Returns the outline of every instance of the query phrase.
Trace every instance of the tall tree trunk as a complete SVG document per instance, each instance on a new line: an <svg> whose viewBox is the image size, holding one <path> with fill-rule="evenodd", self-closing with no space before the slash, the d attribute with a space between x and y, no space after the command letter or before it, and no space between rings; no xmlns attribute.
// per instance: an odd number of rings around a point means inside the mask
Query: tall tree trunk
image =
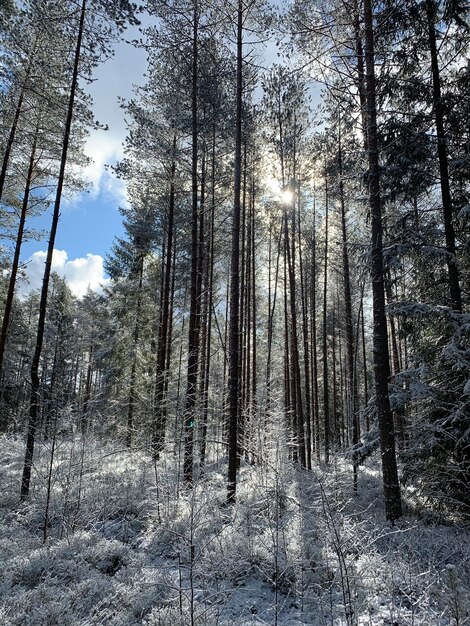
<svg viewBox="0 0 470 626"><path fill-rule="evenodd" d="M89 424L89 408L92 392L93 371L94 345L93 339L90 344L86 378L85 387L85 393L82 411L81 428L82 435L85 435ZM92 334L93 332L93 326L92 328Z"/></svg>
<svg viewBox="0 0 470 626"><path fill-rule="evenodd" d="M246 395L246 375L245 364L246 348L245 344L246 334L246 313L245 309L246 297L245 291L246 279L245 273L246 257L246 202L247 180L247 146L245 140L243 147L241 203L240 262L239 278L240 282L239 291L240 296L239 311L239 403L238 430L238 440L237 469L239 469L245 442Z"/></svg>
<svg viewBox="0 0 470 626"><path fill-rule="evenodd" d="M60 215L60 207L65 176L65 170L67 159L78 77L79 62L81 49L87 0L82 0L78 33L75 51L72 79L65 125L59 174L46 260L41 293L36 341L34 353L31 365L31 385L29 415L25 455L21 486L21 500L26 499L29 494L31 474L40 404L40 396L39 391L40 387L39 368L43 343L47 306L48 292L52 263L52 259L57 228Z"/></svg>
<svg viewBox="0 0 470 626"><path fill-rule="evenodd" d="M349 446L349 437L347 431L347 426L345 420L347 415L346 412L346 408L348 400L347 395L347 391L345 382L347 378L343 358L343 346L341 333L339 333L338 340L338 354L340 378L340 390L339 394L340 402L340 433L339 438L342 446L344 447ZM340 315L341 306L340 304L339 291L338 294L338 300L337 304L338 312L338 318Z"/></svg>
<svg viewBox="0 0 470 626"><path fill-rule="evenodd" d="M193 0L193 30L192 53L192 93L191 97L192 119L192 155L191 159L192 181L191 271L190 308L188 342L187 385L186 391L183 474L186 483L192 483L193 477L193 449L198 370L199 350L199 322L197 313L199 303L198 280L199 223L198 200L198 51L198 36L199 14L198 0Z"/></svg>
<svg viewBox="0 0 470 626"><path fill-rule="evenodd" d="M293 255L289 241L287 210L285 212L285 231L287 258L287 262L289 285L289 297L291 324L291 356L290 360L291 370L291 382L292 405L294 432L294 441L297 448L298 459L302 467L306 467L306 456L303 417L303 411L301 389L300 363L298 343L295 272ZM291 210L295 213L295 194ZM295 243L295 231L292 236Z"/></svg>
<svg viewBox="0 0 470 626"><path fill-rule="evenodd" d="M391 355L391 371L395 382L400 371L400 359L395 320L392 316L388 318L389 328ZM393 412L394 423L396 432L398 448L402 448L404 443L405 427L405 416L404 418L403 408L399 408ZM391 274L389 270L385 280L385 286L386 300L388 305L391 305L393 301L393 294L391 282Z"/></svg>
<svg viewBox="0 0 470 626"><path fill-rule="evenodd" d="M22 112L25 90L24 84L21 89L12 124L7 142L0 172L0 201L3 196L4 186L12 149L15 138L20 116ZM25 81L29 78L29 68L28 70Z"/></svg>
<svg viewBox="0 0 470 626"><path fill-rule="evenodd" d="M175 186L176 160L176 134L173 138L168 213L167 223L166 256L164 269L163 292L162 303L158 333L158 342L155 379L153 441L152 446L154 458L158 457L163 448L165 433L165 407L166 403L165 390L165 384L168 377L167 360L170 319L170 300L172 276L174 230Z"/></svg>
<svg viewBox="0 0 470 626"><path fill-rule="evenodd" d="M311 357L312 365L312 385L311 383L313 402L314 445L317 461L319 461L321 452L320 447L320 418L319 399L318 376L317 332L316 310L317 306L316 289L316 277L317 273L316 252L316 204L314 197L313 210L313 217L311 247L311 279L310 296L311 334L312 340L311 345L312 353Z"/></svg>
<svg viewBox="0 0 470 626"><path fill-rule="evenodd" d="M208 259L207 309L206 338L206 343L205 347L206 353L204 379L202 416L201 432L200 465L201 471L204 471L206 459L207 437L207 428L209 409L209 385L211 362L211 346L212 322L214 269L215 210L215 123L213 127L212 147L211 170L211 205L210 228L210 235Z"/></svg>
<svg viewBox="0 0 470 626"><path fill-rule="evenodd" d="M246 233L246 267L244 317L245 322L244 335L244 369L243 373L244 381L243 385L244 390L245 414L245 458L248 463L250 459L249 449L251 442L252 427L251 414L251 350L251 334L252 330L251 325L252 321L251 312L252 299L251 294L252 284L251 280L252 276L251 266L252 260L252 253L251 249L252 241L252 197L251 174L250 175L250 188L248 210Z"/></svg>
<svg viewBox="0 0 470 626"><path fill-rule="evenodd" d="M236 495L237 463L239 395L239 277L240 234L242 154L242 106L243 84L242 68L243 58L243 0L239 0L237 15L237 54L236 89L235 153L234 184L234 201L232 231L230 301L229 348L229 379L228 384L229 398L228 478L227 489L227 503L234 503Z"/></svg>
<svg viewBox="0 0 470 626"><path fill-rule="evenodd" d="M170 379L170 369L172 354L174 315L174 310L173 306L169 306L169 312L168 329L166 341L166 359L165 370L166 374L164 377L164 395L165 401L163 404L163 423L166 424L168 409L168 391ZM172 273L170 296L169 302L174 303L175 285L176 273L175 273L177 253L176 242L176 237L174 237L173 246Z"/></svg>
<svg viewBox="0 0 470 626"><path fill-rule="evenodd" d="M138 355L139 332L141 321L142 288L143 284L144 256L142 252L139 259L138 278L138 283L137 300L132 343L132 362L130 380L128 403L127 425L126 436L126 447L131 448L133 443L134 427L134 416L136 404L137 359Z"/></svg>
<svg viewBox="0 0 470 626"><path fill-rule="evenodd" d="M274 319L277 296L277 289L279 274L279 270L281 251L281 243L283 230L282 226L279 230L279 236L277 240L277 247L276 262L274 276L274 293L271 286L272 280L272 261L273 221L271 215L270 224L269 247L269 264L268 273L269 277L268 296L268 318L267 341L266 376L266 395L265 418L265 425L271 409L271 391L272 379L271 375L272 351L274 328Z"/></svg>
<svg viewBox="0 0 470 626"><path fill-rule="evenodd" d="M16 239L14 255L11 269L2 325L0 336L0 379L2 375L5 347L11 315L20 257L21 248L23 241L24 231L28 207L36 156L36 150L38 131L38 127L36 127L26 178L26 181Z"/></svg>
<svg viewBox="0 0 470 626"><path fill-rule="evenodd" d="M336 306L334 302L332 310L332 387L332 400L333 434L332 432L334 448L336 450L340 447L341 443L338 415L338 406L337 363L336 345L337 341L337 329L336 325L337 321Z"/></svg>
<svg viewBox="0 0 470 626"><path fill-rule="evenodd" d="M383 250L383 233L379 170L379 156L378 149L374 42L372 8L371 0L364 0L365 43L367 102L367 127L369 174L369 197L372 227L372 256L371 261L374 329L373 338L374 372L376 400L380 437L386 517L391 523L402 515L400 490L398 477L395 448L395 436L388 389L390 369L385 308Z"/></svg>
<svg viewBox="0 0 470 626"><path fill-rule="evenodd" d="M290 439L292 440L291 449L291 460L298 463L298 452L296 426L294 422L295 418L295 412L293 409L293 397L296 388L292 389L292 377L290 351L291 339L289 321L288 277L287 262L287 251L289 247L289 243L286 234L286 227L287 217L283 216L284 227L283 250L283 281L284 327L284 407L285 423L291 434Z"/></svg>
<svg viewBox="0 0 470 626"><path fill-rule="evenodd" d="M459 273L457 262L452 200L450 188L447 148L447 139L444 126L444 104L442 98L440 73L435 29L436 7L434 0L426 0L426 13L428 29L428 42L431 59L433 104L437 137L437 144L439 164L443 217L447 255L446 255L451 303L453 310L462 311L461 291L459 281Z"/></svg>
<svg viewBox="0 0 470 626"><path fill-rule="evenodd" d="M353 328L353 319L351 289L350 270L347 229L345 199L343 177L343 160L341 140L341 129L339 129L338 144L339 183L341 218L342 243L343 286L346 341L347 365L347 378L348 382L347 395L347 421L348 427L352 427L352 442L353 446L357 445L359 441L360 433L358 407L358 392L357 377L355 367L355 348ZM354 489L357 489L357 462L353 461L353 477Z"/></svg>
<svg viewBox="0 0 470 626"><path fill-rule="evenodd" d="M330 434L331 430L330 419L329 378L328 365L327 319L328 269L328 255L329 203L327 174L325 168L325 237L323 295L323 396L324 440L325 462L329 464L330 446Z"/></svg>
<svg viewBox="0 0 470 626"><path fill-rule="evenodd" d="M307 302L303 256L302 234L301 221L301 204L300 191L299 189L298 206L298 236L299 258L299 274L301 294L302 328L303 342L304 364L305 394L305 430L306 464L307 469L312 469L312 415L310 377L311 379L310 366L309 343L308 321L307 308L308 310Z"/></svg>
<svg viewBox="0 0 470 626"><path fill-rule="evenodd" d="M255 233L256 224L255 217L256 196L255 187L255 175L253 171L252 178L251 201L251 298L252 296L251 311L252 341L251 390L251 406L250 415L252 420L256 420L257 408L257 314L256 291L256 251L255 244L256 240Z"/></svg>
<svg viewBox="0 0 470 626"><path fill-rule="evenodd" d="M364 390L364 406L368 406L367 405L369 398L369 384L368 377L367 356L365 334L364 306L364 293L365 283L363 282L361 287L360 308L361 341L362 353L362 358ZM366 430L369 430L369 424L366 424Z"/></svg>

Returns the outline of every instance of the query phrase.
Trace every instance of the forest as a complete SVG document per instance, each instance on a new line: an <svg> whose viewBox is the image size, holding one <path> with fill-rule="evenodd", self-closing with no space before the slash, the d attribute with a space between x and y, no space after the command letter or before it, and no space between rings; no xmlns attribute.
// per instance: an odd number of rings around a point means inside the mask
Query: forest
<svg viewBox="0 0 470 626"><path fill-rule="evenodd" d="M0 624L7 626L243 626L249 624L335 626L465 626L470 620L470 2L460 0L165 0L0 0ZM105 257L106 281L79 297L53 268L64 206L91 187L83 172L92 165L85 144L91 133L107 132L108 119L96 119L91 91L119 47L137 48L146 60L142 79L118 99L127 127L120 158L107 166L127 192L119 206L123 226ZM25 244L42 241L41 288L29 290ZM48 221L46 231L34 227L39 215Z"/></svg>

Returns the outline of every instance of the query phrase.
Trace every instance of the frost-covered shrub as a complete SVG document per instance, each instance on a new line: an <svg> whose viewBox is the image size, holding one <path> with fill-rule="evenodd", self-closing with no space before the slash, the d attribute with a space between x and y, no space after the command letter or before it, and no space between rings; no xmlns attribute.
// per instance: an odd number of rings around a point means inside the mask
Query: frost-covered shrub
<svg viewBox="0 0 470 626"><path fill-rule="evenodd" d="M122 567L128 564L130 559L130 549L119 541L102 539L95 544L88 547L83 553L83 557L85 561L103 573L112 576Z"/></svg>
<svg viewBox="0 0 470 626"><path fill-rule="evenodd" d="M152 473L144 485L141 455L125 452L125 462L106 452L106 461L88 465L80 506L84 518L60 538L54 527L44 544L36 528L40 516L43 492L37 489L28 504L1 506L9 498L0 492L0 626L188 626L192 623L199 626L244 626L248 624L374 625L389 623L446 626L469 619L470 555L465 533L457 526L429 526L416 519L401 519L393 529L384 523L378 458L371 456L360 470L357 494L352 494L350 464L337 455L329 467L305 471L287 462L241 467L237 502L232 507L222 506L227 489L218 469L212 474L208 467L204 480L195 481L192 489L175 489L179 475L167 464L158 503L156 491L152 491ZM103 527L125 515L127 502L145 528L131 544L118 540ZM130 484L135 477L138 488Z"/></svg>
<svg viewBox="0 0 470 626"><path fill-rule="evenodd" d="M202 616L198 616L197 611L192 621L187 611L182 612L179 608L156 608L142 621L143 626L222 626L223 622L216 617L212 617L205 611L201 610Z"/></svg>
<svg viewBox="0 0 470 626"><path fill-rule="evenodd" d="M452 563L448 563L443 573L442 578L445 596L447 600L447 613L456 625L465 624L470 620L470 595L469 591L462 582L460 574L457 567Z"/></svg>
<svg viewBox="0 0 470 626"><path fill-rule="evenodd" d="M9 564L7 575L12 585L19 585L31 589L36 587L46 579L62 584L69 584L80 580L86 573L88 569L82 558L81 551L92 538L85 534L75 537L71 543L63 541L53 546L42 546L12 559Z"/></svg>

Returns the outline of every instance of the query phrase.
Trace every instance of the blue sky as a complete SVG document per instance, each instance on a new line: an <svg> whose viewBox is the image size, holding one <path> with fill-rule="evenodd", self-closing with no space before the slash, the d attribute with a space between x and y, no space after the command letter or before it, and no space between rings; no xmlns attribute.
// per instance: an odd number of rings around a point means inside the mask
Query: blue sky
<svg viewBox="0 0 470 626"><path fill-rule="evenodd" d="M109 249L116 235L121 235L123 231L121 217L118 211L118 206L123 203L117 198L104 189L100 189L97 195L89 192L81 194L72 204L65 202L62 206L60 221L55 243L55 248L67 251L70 258L82 257L89 253L97 254L104 256ZM41 216L29 221L29 226L39 230L48 231L50 227L52 207ZM22 250L23 259L29 258L33 252L44 249L47 238L47 236L39 241L31 240L24 243Z"/></svg>
<svg viewBox="0 0 470 626"><path fill-rule="evenodd" d="M93 161L85 171L85 176L90 183L88 191L81 193L70 199L62 198L61 215L55 242L55 249L62 252L56 254L55 269L70 282L71 272L76 280L70 287L78 294L83 293L83 281L94 283L103 276L102 264L96 262L98 257L104 257L109 250L115 237L123 234L122 220L118 208L126 202L124 183L116 178L105 166L114 163L122 157L122 146L127 130L123 111L118 103L118 97L129 98L132 94L133 85L142 83L146 64L146 53L123 41L116 45L114 57L97 68L94 76L95 80L87 89L94 99L93 111L95 117L101 124L109 126L109 131L93 130L86 143L86 153ZM22 247L22 260L27 262L27 272L31 288L39 288L44 260L41 252L46 250L51 220L52 206L40 216L29 221L27 227L45 231L42 239L25 241ZM139 38L137 27L125 32L125 39Z"/></svg>
<svg viewBox="0 0 470 626"><path fill-rule="evenodd" d="M122 220L118 208L126 202L125 184L116 178L106 166L114 163L122 157L122 144L127 133L124 112L118 104L118 97L128 98L132 96L133 85L143 83L146 66L146 53L123 41L116 45L114 57L98 67L95 72L95 80L87 89L94 99L93 113L101 124L109 126L109 131L93 130L87 140L86 153L94 162L86 169L85 174L90 183L89 190L70 199L62 199L61 216L55 243L55 270L67 279L72 289L79 295L83 293L83 285L88 283L98 285L100 279L104 278L102 259L110 249L115 237L123 234ZM28 227L46 231L41 241L31 240L24 243L22 249L22 261L28 261L27 270L31 288L39 288L44 260L42 252L46 250L52 210L52 206L40 216L29 222ZM265 61L277 62L277 49L271 45L265 52ZM126 31L124 37L128 40L140 38L139 30L135 27ZM147 26L150 18L145 19Z"/></svg>

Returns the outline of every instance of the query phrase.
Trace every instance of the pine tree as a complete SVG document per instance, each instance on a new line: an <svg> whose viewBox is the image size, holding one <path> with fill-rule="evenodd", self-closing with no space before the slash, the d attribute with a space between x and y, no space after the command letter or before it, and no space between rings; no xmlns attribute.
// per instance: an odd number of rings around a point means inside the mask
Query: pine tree
<svg viewBox="0 0 470 626"><path fill-rule="evenodd" d="M25 458L21 486L21 498L26 499L29 494L30 483L35 441L40 403L39 389L40 385L39 371L47 309L48 293L54 247L59 218L72 125L75 108L75 99L77 90L80 62L85 29L85 18L87 14L87 0L83 0L78 14L78 20L73 51L73 65L70 79L67 111L65 119L61 155L53 213L45 266L39 311L39 315L35 350L31 366L31 385L29 418L26 442ZM133 7L125 0L121 0L118 6L105 3L101 8L110 10L110 16L116 23L117 27L122 29L129 18L133 19ZM100 52L106 52L110 33L108 29L109 24L105 23L100 39L96 30L90 34L101 47ZM91 56L91 65L95 62Z"/></svg>

